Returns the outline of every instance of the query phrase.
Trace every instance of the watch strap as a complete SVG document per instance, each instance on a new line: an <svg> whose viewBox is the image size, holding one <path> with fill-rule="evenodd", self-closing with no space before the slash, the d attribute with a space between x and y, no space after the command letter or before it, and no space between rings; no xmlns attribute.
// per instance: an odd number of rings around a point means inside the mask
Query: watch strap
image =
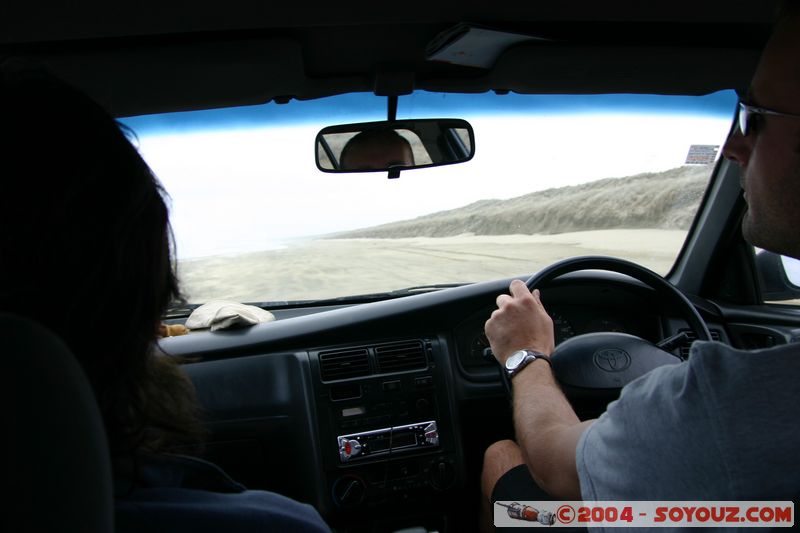
<svg viewBox="0 0 800 533"><path fill-rule="evenodd" d="M507 370L507 373L510 378L514 376L531 363L537 359L544 359L552 368L552 362L550 357L541 352L528 349L520 350L526 354L523 360L513 370Z"/></svg>

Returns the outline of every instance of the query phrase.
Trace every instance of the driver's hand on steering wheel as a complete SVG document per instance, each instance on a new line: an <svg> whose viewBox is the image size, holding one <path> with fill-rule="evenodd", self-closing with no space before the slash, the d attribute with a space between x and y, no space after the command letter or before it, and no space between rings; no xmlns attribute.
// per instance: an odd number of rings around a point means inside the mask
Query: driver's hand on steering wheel
<svg viewBox="0 0 800 533"><path fill-rule="evenodd" d="M510 285L510 295L504 294L499 295L496 301L498 309L494 311L485 325L485 331L495 357L502 366L507 358L516 351L524 349L536 350L550 356L554 348L554 333L552 320L543 307L538 289L531 293L524 282L520 280L513 280Z"/></svg>

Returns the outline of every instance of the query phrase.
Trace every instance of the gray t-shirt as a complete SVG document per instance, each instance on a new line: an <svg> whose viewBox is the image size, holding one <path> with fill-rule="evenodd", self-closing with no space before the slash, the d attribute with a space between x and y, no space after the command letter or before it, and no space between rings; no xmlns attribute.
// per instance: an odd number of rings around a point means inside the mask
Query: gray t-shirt
<svg viewBox="0 0 800 533"><path fill-rule="evenodd" d="M582 496L585 501L635 500L793 500L800 492L800 343L755 351L736 350L719 343L699 342L694 345L688 362L656 369L625 387L619 399L582 435L577 447L576 458Z"/></svg>

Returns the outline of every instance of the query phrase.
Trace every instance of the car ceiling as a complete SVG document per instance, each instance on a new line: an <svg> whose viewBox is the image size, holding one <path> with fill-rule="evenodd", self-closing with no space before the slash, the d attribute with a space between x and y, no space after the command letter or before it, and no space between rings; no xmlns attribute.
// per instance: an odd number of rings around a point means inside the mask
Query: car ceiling
<svg viewBox="0 0 800 533"><path fill-rule="evenodd" d="M5 3L0 9L0 58L20 57L43 65L92 95L118 116L312 98L354 91L371 91L381 94L403 94L413 89L462 92L509 91L524 93L634 93L701 94L727 88L746 89L774 16L778 1L551 1L433 1L379 2L275 3L253 0L229 0L225 2L154 0L126 3L45 1ZM488 70L426 61L425 47L436 35L461 21L546 38L509 47Z"/></svg>

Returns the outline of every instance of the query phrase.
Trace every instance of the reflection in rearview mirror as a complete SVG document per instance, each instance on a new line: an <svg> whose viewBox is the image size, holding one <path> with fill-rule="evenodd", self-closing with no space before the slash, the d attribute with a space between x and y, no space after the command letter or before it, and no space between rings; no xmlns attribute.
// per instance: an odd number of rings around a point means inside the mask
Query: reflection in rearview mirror
<svg viewBox="0 0 800 533"><path fill-rule="evenodd" d="M455 119L419 119L341 125L326 127L316 137L316 157L317 167L324 172L344 172L395 171L445 165L468 161L474 154L474 136L472 128L466 121Z"/></svg>
<svg viewBox="0 0 800 533"><path fill-rule="evenodd" d="M416 159L412 145L417 148L417 159L424 148L418 136L413 131L388 128L362 131L349 139L340 152L339 161L340 170L379 170L389 168L394 166L413 167Z"/></svg>

